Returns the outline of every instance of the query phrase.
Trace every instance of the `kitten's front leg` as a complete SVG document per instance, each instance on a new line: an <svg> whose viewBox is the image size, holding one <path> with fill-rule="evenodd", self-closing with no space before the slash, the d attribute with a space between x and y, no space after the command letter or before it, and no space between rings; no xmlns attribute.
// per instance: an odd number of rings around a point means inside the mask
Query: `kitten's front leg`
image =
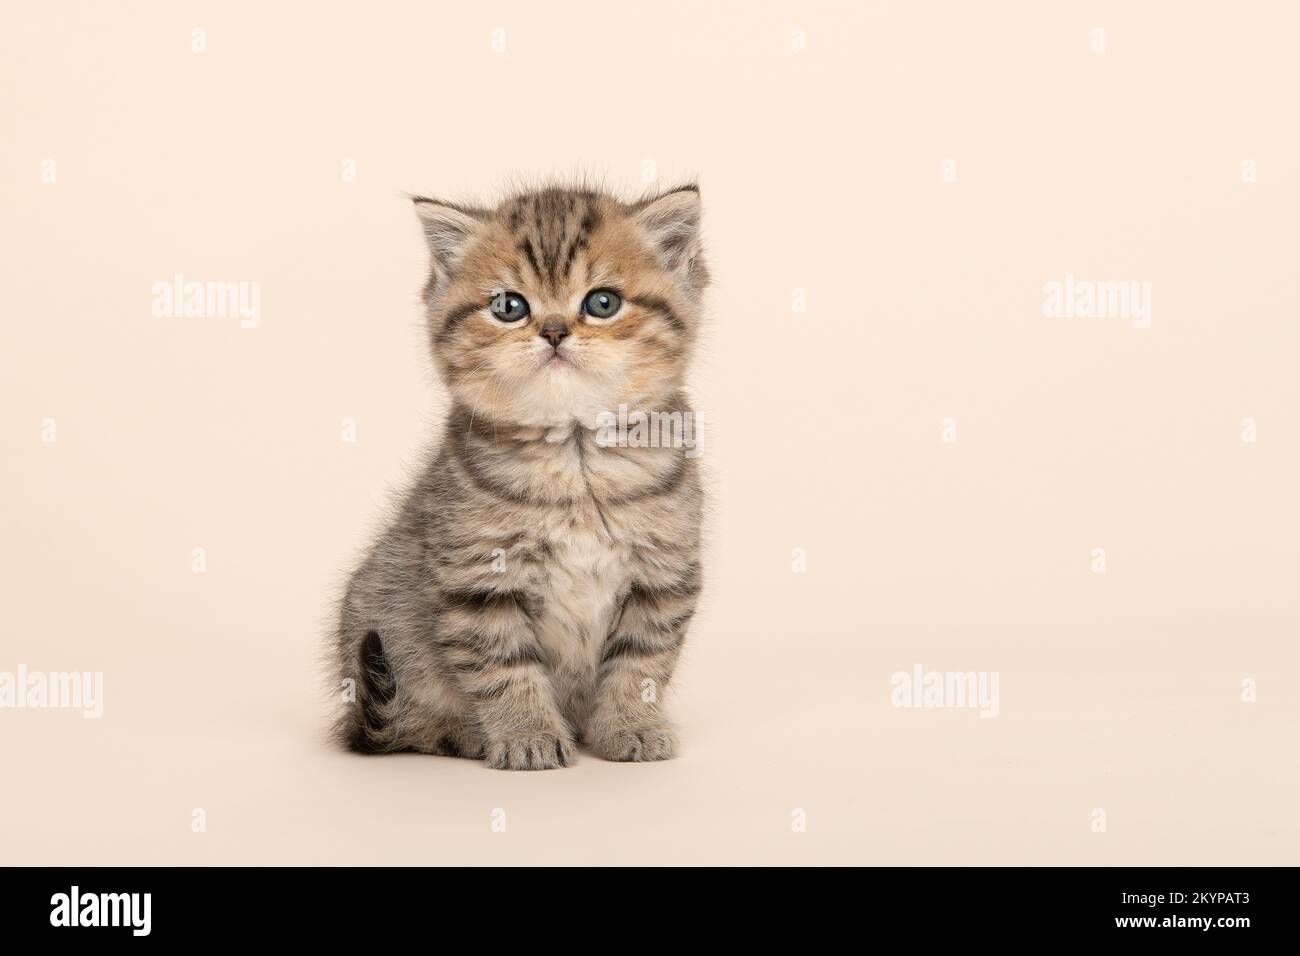
<svg viewBox="0 0 1300 956"><path fill-rule="evenodd" d="M690 619L694 613L700 587L698 567L693 567L673 580L654 585L643 582L633 584L616 625L605 644L599 667L595 705L589 727L590 742L594 750L606 759L618 761L648 761L668 759L676 754L676 735L663 713L662 698L674 670Z"/></svg>
<svg viewBox="0 0 1300 956"><path fill-rule="evenodd" d="M443 672L470 702L473 717L484 737L486 762L491 768L517 770L544 770L572 765L576 754L573 735L559 711L522 592L505 590L460 591L444 595L446 610L440 621L438 644Z"/></svg>

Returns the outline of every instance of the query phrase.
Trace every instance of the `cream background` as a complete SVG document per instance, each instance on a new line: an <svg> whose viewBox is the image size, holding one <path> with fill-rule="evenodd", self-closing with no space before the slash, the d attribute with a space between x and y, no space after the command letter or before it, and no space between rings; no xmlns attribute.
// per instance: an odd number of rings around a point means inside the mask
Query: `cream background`
<svg viewBox="0 0 1300 956"><path fill-rule="evenodd" d="M0 859L7 863L850 863L1296 864L1300 414L1297 249L1296 7L1288 3L735 3L371 4L46 3L8 9L0 39L3 86L3 325L0 669L103 670L106 715L0 710ZM685 753L667 765L610 765L586 753L571 771L510 775L448 758L355 758L326 748L318 650L339 585L444 408L418 328L424 249L403 191L487 197L512 176L585 169L634 192L649 157L663 182L700 177L715 283L696 383L713 494L709 581L675 696ZM1002 716L891 707L889 676L918 662L931 669L999 671ZM1153 324L1044 318L1042 285L1065 276L1152 282ZM173 276L262 283L262 324L152 316L151 285ZM341 418L357 419L358 443L339 441ZM190 572L193 547L207 548L208 573ZM208 53L191 53L192 28L208 30ZM1106 548L1108 572L1089 572L1092 548ZM1241 183L1242 158L1258 161L1258 183ZM1240 441L1242 418L1257 419L1258 443ZM1106 29L1107 52L1090 53L1091 28ZM791 573L792 548L807 549L807 573ZM792 288L807 289L808 312L791 312ZM958 442L940 442L942 418L956 419ZM57 161L57 184L40 182L42 159ZM507 53L491 53L492 28L506 29ZM1106 809L1107 833L1090 831L1092 808ZM1242 679L1258 681L1258 702L1242 703ZM191 833L192 809L207 811L208 832ZM792 809L807 810L808 832L791 832ZM507 811L507 833L490 832L493 808ZM57 442L39 440L44 417L57 420ZM793 29L807 31L807 53L791 54ZM343 159L357 160L357 182L340 182ZM943 159L957 160L957 182L940 182Z"/></svg>

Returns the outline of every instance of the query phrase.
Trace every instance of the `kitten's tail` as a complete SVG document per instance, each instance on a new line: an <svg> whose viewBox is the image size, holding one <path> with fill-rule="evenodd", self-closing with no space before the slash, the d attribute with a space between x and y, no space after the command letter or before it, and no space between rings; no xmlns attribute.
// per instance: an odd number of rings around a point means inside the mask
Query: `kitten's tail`
<svg viewBox="0 0 1300 956"><path fill-rule="evenodd" d="M340 720L339 735L347 749L366 754L380 753L391 749L390 705L396 695L396 683L378 632L370 629L357 646L355 697Z"/></svg>

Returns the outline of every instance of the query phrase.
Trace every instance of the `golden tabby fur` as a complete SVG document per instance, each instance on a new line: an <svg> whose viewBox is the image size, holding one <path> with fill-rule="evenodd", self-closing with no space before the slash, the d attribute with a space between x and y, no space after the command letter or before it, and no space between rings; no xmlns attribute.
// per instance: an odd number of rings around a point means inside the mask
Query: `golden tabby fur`
<svg viewBox="0 0 1300 956"><path fill-rule="evenodd" d="M699 242L700 201L693 186L630 203L591 189L549 188L519 192L490 210L419 198L414 201L432 256L424 297L434 360L452 396L452 406L437 451L349 583L335 644L338 675L355 693L338 719L338 734L351 748L368 753L404 750L483 758L497 769L543 769L571 764L580 740L608 760L655 760L673 756L677 741L662 706L700 590L700 488L696 462L680 446L624 447L597 441L596 421L619 408L691 413L682 392L708 279Z"/></svg>

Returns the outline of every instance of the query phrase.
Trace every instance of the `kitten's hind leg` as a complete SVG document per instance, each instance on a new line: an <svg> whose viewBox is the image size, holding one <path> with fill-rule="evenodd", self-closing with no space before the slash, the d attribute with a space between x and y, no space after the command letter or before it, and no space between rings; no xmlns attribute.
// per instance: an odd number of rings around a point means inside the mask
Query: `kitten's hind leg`
<svg viewBox="0 0 1300 956"><path fill-rule="evenodd" d="M465 702L456 702L457 695L429 670L407 661L404 670L386 654L378 630L366 631L356 649L356 670L349 687L352 698L337 727L338 735L347 748L363 754L389 753L410 751L424 754L482 759L484 755L484 742L476 726L463 716Z"/></svg>
<svg viewBox="0 0 1300 956"><path fill-rule="evenodd" d="M411 749L420 753L440 756L482 759L485 754L484 741L478 729L462 718L455 716L443 715L433 717L420 728L419 732L408 737Z"/></svg>

